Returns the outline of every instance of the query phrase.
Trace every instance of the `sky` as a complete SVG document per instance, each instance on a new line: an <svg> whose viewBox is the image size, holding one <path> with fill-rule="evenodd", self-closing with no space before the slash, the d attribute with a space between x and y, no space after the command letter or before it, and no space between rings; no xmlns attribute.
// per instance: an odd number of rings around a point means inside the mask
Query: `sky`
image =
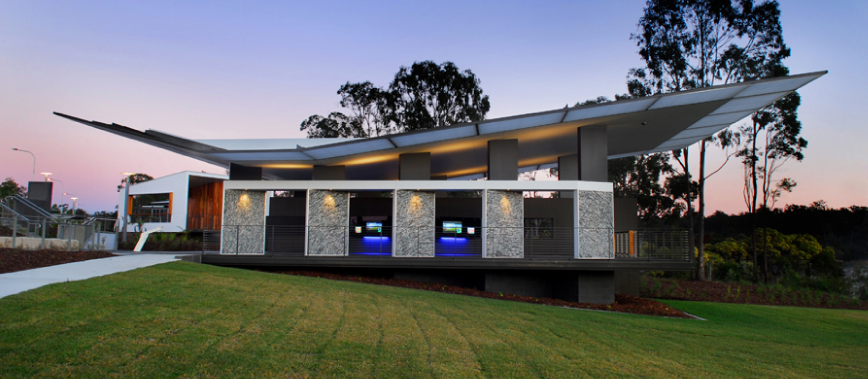
<svg viewBox="0 0 868 379"><path fill-rule="evenodd" d="M487 119L562 108L589 99L626 92L627 70L643 66L631 37L645 5L643 0L599 2L580 1L294 2L75 1L0 1L0 179L10 177L22 184L32 179L33 157L12 147L31 151L36 156L36 180L43 180L39 172L52 172L57 182L55 204L78 196L78 206L89 211L115 210L121 172L141 172L158 177L185 170L225 173L224 169L62 119L51 114L55 111L87 119L119 124L139 130L154 129L193 139L246 138L303 138L298 125L310 115L340 110L337 90L343 83L367 81L386 87L400 67L424 60L449 61L476 74L492 105ZM790 161L778 171L777 178L789 177L798 183L793 193L785 194L778 204L808 204L821 199L834 208L868 204L868 129L862 112L868 93L868 70L864 70L868 41L859 30L868 16L868 2L858 0L827 3L781 0L783 35L793 54L786 62L793 74L829 70L829 74L801 89L802 136L809 141L803 162ZM707 182L708 212L743 213L743 166L734 159ZM709 156L709 168L722 164L724 152L714 149Z"/></svg>

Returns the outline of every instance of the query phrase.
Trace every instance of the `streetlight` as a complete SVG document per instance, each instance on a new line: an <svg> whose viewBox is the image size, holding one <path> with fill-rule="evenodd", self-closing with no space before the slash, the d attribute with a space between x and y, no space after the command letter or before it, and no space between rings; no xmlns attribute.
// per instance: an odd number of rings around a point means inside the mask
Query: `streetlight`
<svg viewBox="0 0 868 379"><path fill-rule="evenodd" d="M65 191L65 187L64 183L60 180L55 178L49 178L48 175L53 175L50 173L45 172L47 173L42 173L40 174L46 175L47 180L50 181L54 182L58 182L62 185L61 192L61 202L58 203L58 210L60 210L60 208L63 203L64 199L64 195L66 195Z"/></svg>
<svg viewBox="0 0 868 379"><path fill-rule="evenodd" d="M126 208L130 205L129 202L129 179L134 173L125 172L121 174L125 176L123 181L124 187L124 196L123 200L124 204L123 210L123 214L118 214L122 220L122 241L125 242L127 241L127 215L130 211ZM121 212L120 206L119 208L119 213Z"/></svg>
<svg viewBox="0 0 868 379"><path fill-rule="evenodd" d="M73 196L71 199L73 202L72 213L72 217L75 217L76 202L78 198Z"/></svg>
<svg viewBox="0 0 868 379"><path fill-rule="evenodd" d="M54 175L52 173L48 172L41 172L39 173L45 176L45 180L46 182L51 181L49 177L50 175Z"/></svg>
<svg viewBox="0 0 868 379"><path fill-rule="evenodd" d="M33 153L27 150L20 149L16 148L12 148L13 151L17 151L26 152L30 154L33 158L33 166L31 180L32 182L34 175L35 177L35 160L36 162L35 156Z"/></svg>
<svg viewBox="0 0 868 379"><path fill-rule="evenodd" d="M61 212L61 214L64 214L65 210L65 200L64 196L70 195L69 193L65 193L64 191L62 198L61 204L59 205L59 209Z"/></svg>

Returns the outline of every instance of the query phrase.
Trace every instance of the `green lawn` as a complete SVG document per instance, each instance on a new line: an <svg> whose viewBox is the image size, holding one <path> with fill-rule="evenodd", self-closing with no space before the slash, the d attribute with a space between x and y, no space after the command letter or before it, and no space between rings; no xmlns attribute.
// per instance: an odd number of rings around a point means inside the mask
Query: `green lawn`
<svg viewBox="0 0 868 379"><path fill-rule="evenodd" d="M53 285L0 300L0 377L179 377L421 377L637 377L868 377L868 312L705 303L671 302L673 306L708 319L701 321L583 311L341 281L279 275L178 262L84 281Z"/></svg>

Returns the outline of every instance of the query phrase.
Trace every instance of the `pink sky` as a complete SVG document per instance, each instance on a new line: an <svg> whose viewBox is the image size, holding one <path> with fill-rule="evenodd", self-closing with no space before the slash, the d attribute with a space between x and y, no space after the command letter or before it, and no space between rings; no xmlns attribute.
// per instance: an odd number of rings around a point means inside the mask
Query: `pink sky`
<svg viewBox="0 0 868 379"><path fill-rule="evenodd" d="M340 110L336 89L347 81L371 81L385 87L399 67L419 60L450 61L477 74L492 103L490 118L554 109L599 96L625 92L626 70L642 65L630 38L645 1L631 0L614 5L563 3L504 4L499 2L416 4L260 4L256 6L222 3L200 8L169 3L148 5L78 2L36 3L18 0L0 3L0 178L12 177L21 184L31 179L32 156L10 150L15 147L32 151L37 156L36 171L52 171L85 210L113 210L117 201L116 187L124 172L143 172L157 177L185 170L224 173L220 168L52 116L53 111L144 130L150 128L190 138L301 138L298 125L310 115ZM822 199L834 207L868 204L868 154L863 146L868 137L861 111L868 75L862 67L868 47L864 36L854 32L868 15L868 5L860 1L841 2L827 10L807 1L786 1L781 4L785 40L794 53L787 63L794 74L829 69L829 74L801 89L800 117L808 144L803 163L790 162L777 173L799 182L793 194L786 194L779 204L806 204ZM728 213L743 212L741 163L733 161L708 182L708 214L718 209ZM724 154L713 150L711 168ZM55 189L57 203L62 189Z"/></svg>

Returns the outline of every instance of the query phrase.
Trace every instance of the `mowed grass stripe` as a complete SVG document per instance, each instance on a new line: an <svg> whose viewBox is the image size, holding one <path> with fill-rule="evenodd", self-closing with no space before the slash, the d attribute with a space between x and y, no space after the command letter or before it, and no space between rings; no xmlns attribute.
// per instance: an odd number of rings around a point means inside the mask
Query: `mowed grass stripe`
<svg viewBox="0 0 868 379"><path fill-rule="evenodd" d="M441 378L452 378L456 377L469 378L477 378L482 377L480 363L472 346L453 323L441 313L442 308L448 307L449 303L435 297L426 302L414 302L413 315L418 324L425 326L421 329L426 333L429 345L429 363L434 377Z"/></svg>
<svg viewBox="0 0 868 379"><path fill-rule="evenodd" d="M422 378L525 377L721 377L744 376L781 377L863 377L868 367L868 312L681 302L668 302L675 307L707 318L709 322L581 311L389 287L179 263L174 263L78 282L57 284L0 300L0 377L99 377L103 376L174 377L418 377Z"/></svg>

